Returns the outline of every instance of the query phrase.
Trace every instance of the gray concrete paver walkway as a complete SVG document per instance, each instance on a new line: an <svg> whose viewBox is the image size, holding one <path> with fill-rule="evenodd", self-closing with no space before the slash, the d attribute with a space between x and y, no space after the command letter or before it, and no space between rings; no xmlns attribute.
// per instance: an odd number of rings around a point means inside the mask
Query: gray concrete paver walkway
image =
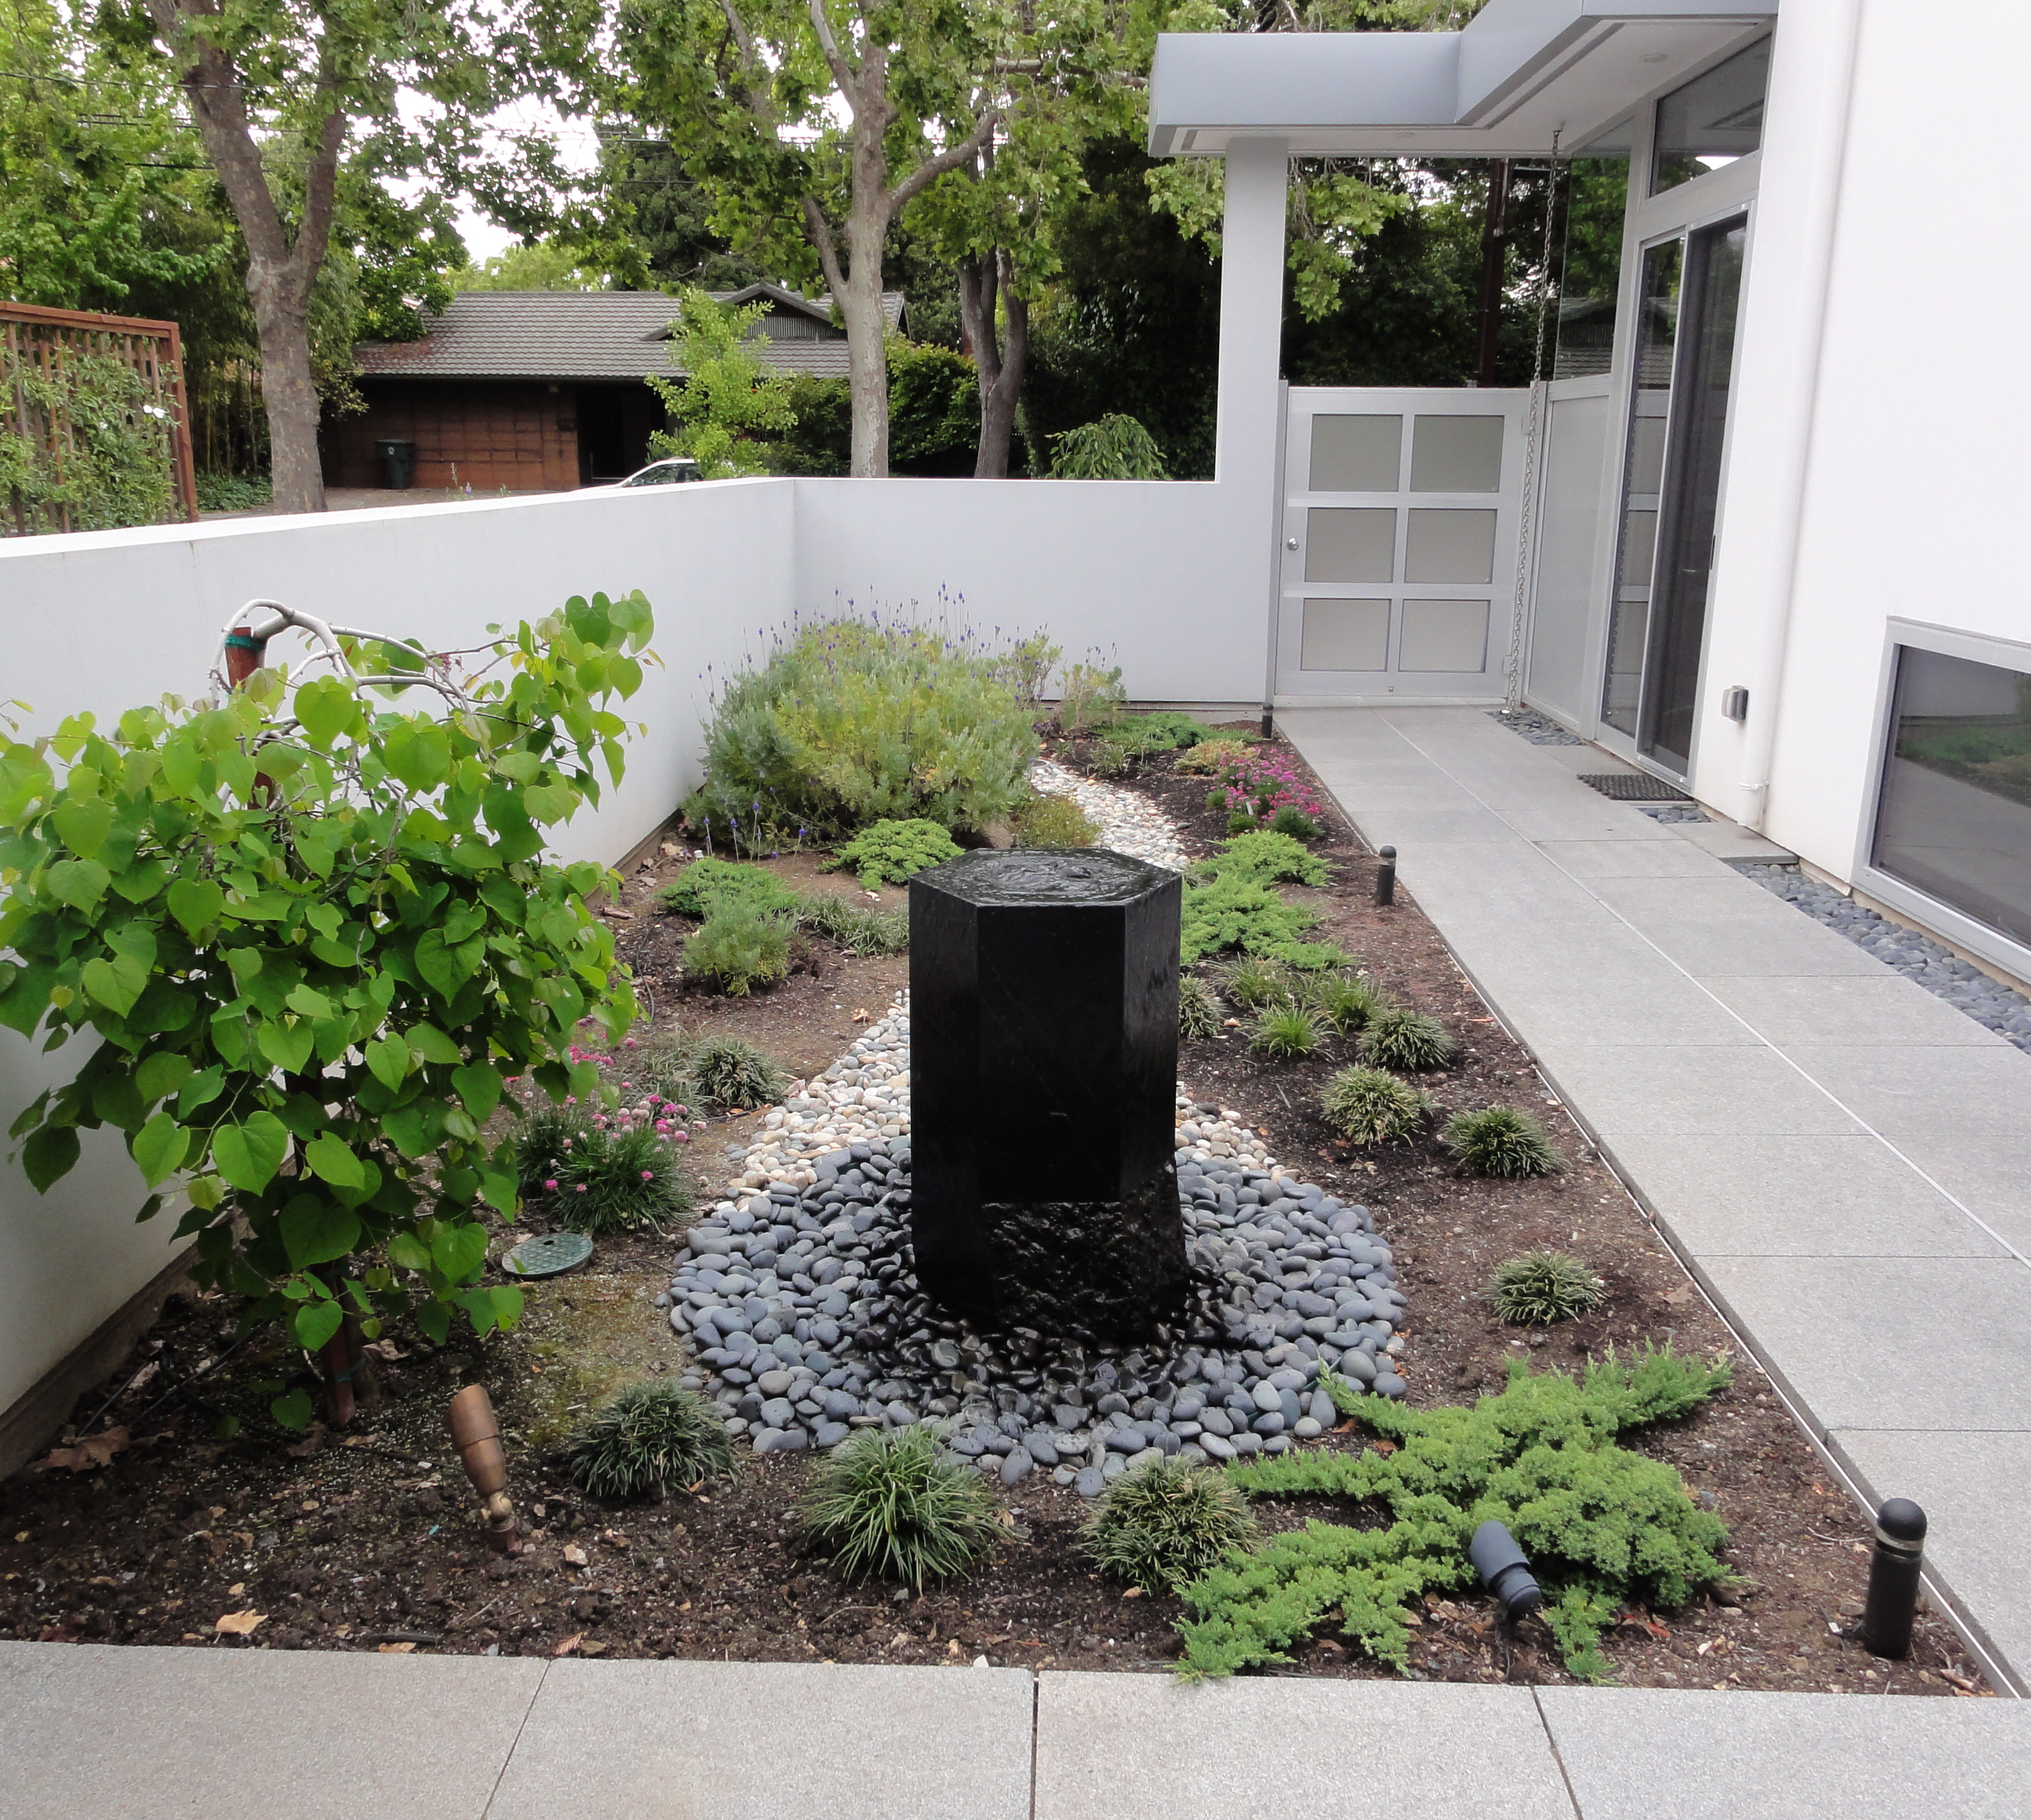
<svg viewBox="0 0 2031 1820"><path fill-rule="evenodd" d="M1757 839L1709 824L1664 824L1578 783L1581 771L1623 768L1603 754L1529 745L1478 709L1284 711L1279 723L1369 841L1398 848L1399 877L1474 979L1867 1502L1910 1494L1934 1514L1929 1562L1968 1630L2020 1693L2031 1673L2031 1591L2022 1575L2031 1509L2031 1058L1713 857L1755 850Z"/></svg>
<svg viewBox="0 0 2031 1820"><path fill-rule="evenodd" d="M1191 1688L1165 1674L665 1662L598 1662L0 1643L0 1820L1369 1820L1378 1812L1447 1820L1867 1820L1896 1811L1988 1820L2031 1812L2031 1702L1570 1688L1261 1677Z"/></svg>

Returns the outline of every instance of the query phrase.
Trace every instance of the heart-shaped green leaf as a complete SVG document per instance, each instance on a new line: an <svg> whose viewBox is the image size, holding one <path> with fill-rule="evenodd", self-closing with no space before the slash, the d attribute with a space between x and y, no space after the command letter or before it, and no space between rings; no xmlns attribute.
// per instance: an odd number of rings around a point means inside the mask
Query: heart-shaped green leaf
<svg viewBox="0 0 2031 1820"><path fill-rule="evenodd" d="M218 920L225 908L225 894L221 887L210 879L187 877L177 880L166 893L165 903L171 915L193 940L204 928Z"/></svg>
<svg viewBox="0 0 2031 1820"><path fill-rule="evenodd" d="M451 1077L462 1101L475 1121L483 1123L492 1114L500 1102L503 1089L501 1077L496 1069L483 1063L474 1063L455 1069Z"/></svg>
<svg viewBox="0 0 2031 1820"><path fill-rule="evenodd" d="M262 1055L276 1066L289 1073L302 1073L314 1047L315 1033L311 1025L301 1022L291 1025L270 1020L263 1022L256 1030L256 1044Z"/></svg>
<svg viewBox="0 0 2031 1820"><path fill-rule="evenodd" d="M305 984L296 984L285 995L285 1002L287 1007L305 1017L315 1019L329 1019L334 1016L334 1008L326 995Z"/></svg>
<svg viewBox="0 0 2031 1820"><path fill-rule="evenodd" d="M80 1155L80 1141L76 1130L69 1126L54 1127L44 1126L29 1135L22 1147L22 1162L25 1173L39 1193L44 1193L74 1166Z"/></svg>
<svg viewBox="0 0 2031 1820"><path fill-rule="evenodd" d="M91 998L124 1018L138 1000L149 979L149 965L136 956L116 952L111 958L99 958L86 962L80 971L80 983Z"/></svg>
<svg viewBox="0 0 2031 1820"><path fill-rule="evenodd" d="M115 813L114 803L99 798L81 798L67 797L52 811L52 820L61 838L73 853L86 858L95 857L111 829Z"/></svg>
<svg viewBox="0 0 2031 1820"><path fill-rule="evenodd" d="M413 1317L419 1328L434 1346L442 1347L449 1338L450 1326L450 1311L444 1304L434 1301L421 1303L414 1311Z"/></svg>
<svg viewBox="0 0 2031 1820"><path fill-rule="evenodd" d="M401 1232L393 1236L387 1244L387 1255L389 1263L397 1267L420 1273L429 1271L431 1261L429 1249L414 1233Z"/></svg>
<svg viewBox="0 0 2031 1820"><path fill-rule="evenodd" d="M409 1044L390 1037L367 1044L363 1051L367 1066L376 1079L391 1092L399 1089L408 1074L411 1061Z"/></svg>
<svg viewBox="0 0 2031 1820"><path fill-rule="evenodd" d="M304 1159L311 1172L320 1178L342 1189L363 1187L366 1180L360 1161L350 1148L335 1134L326 1131L311 1138L305 1147Z"/></svg>
<svg viewBox="0 0 2031 1820"><path fill-rule="evenodd" d="M89 910L104 893L112 877L106 867L95 860L73 858L54 862L50 868L46 878L50 892L61 902L81 910Z"/></svg>
<svg viewBox="0 0 2031 1820"><path fill-rule="evenodd" d="M147 1121L130 1141L130 1150L149 1187L155 1188L175 1172L181 1164L188 1149L191 1133L167 1113L158 1113Z"/></svg>
<svg viewBox="0 0 2031 1820"><path fill-rule="evenodd" d="M290 1137L285 1127L273 1113L258 1111L241 1124L222 1126L214 1133L211 1146L217 1172L231 1185L248 1193L259 1193L274 1178L285 1154Z"/></svg>
<svg viewBox="0 0 2031 1820"><path fill-rule="evenodd" d="M283 1243L293 1264L300 1269L347 1256L360 1243L360 1226L356 1213L319 1195L306 1193L294 1197L282 1211L278 1221ZM314 1350L319 1343L305 1342Z"/></svg>
<svg viewBox="0 0 2031 1820"><path fill-rule="evenodd" d="M456 1067L466 1059L457 1044L442 1031L430 1023L419 1023L410 1028L405 1034L411 1048L427 1063Z"/></svg>
<svg viewBox="0 0 2031 1820"><path fill-rule="evenodd" d="M302 1431L308 1427L314 1409L313 1401L307 1392L300 1388L274 1400L270 1405L271 1414L280 1426L294 1431ZM233 1424L233 1431L237 1431L238 1424L237 1418L227 1418Z"/></svg>
<svg viewBox="0 0 2031 1820"><path fill-rule="evenodd" d="M296 716L311 743L320 750L328 751L334 741L361 719L360 706L352 689L338 678L328 676L308 681L297 690L293 704Z"/></svg>
<svg viewBox="0 0 2031 1820"><path fill-rule="evenodd" d="M193 1074L193 1065L188 1056L172 1051L152 1054L143 1059L135 1073L136 1084L143 1101L151 1104L178 1090Z"/></svg>
<svg viewBox="0 0 2031 1820"><path fill-rule="evenodd" d="M222 1066L214 1065L196 1073L183 1086L178 1096L177 1115L186 1119L195 1111L215 1100L223 1090L224 1071Z"/></svg>
<svg viewBox="0 0 2031 1820"><path fill-rule="evenodd" d="M484 1226L475 1223L441 1226L432 1238L431 1253L438 1269L453 1282L461 1282L475 1272L484 1261L487 1247L487 1234Z"/></svg>

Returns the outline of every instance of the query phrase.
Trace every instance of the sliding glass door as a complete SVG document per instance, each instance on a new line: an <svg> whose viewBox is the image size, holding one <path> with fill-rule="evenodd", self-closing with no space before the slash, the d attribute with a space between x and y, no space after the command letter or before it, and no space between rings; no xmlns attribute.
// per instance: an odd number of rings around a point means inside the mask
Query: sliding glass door
<svg viewBox="0 0 2031 1820"><path fill-rule="evenodd" d="M1690 769L1697 685L1705 626L1747 225L1746 215L1737 215L1652 246L1643 253L1615 588L1611 607L1601 720L1660 769L1682 778Z"/></svg>

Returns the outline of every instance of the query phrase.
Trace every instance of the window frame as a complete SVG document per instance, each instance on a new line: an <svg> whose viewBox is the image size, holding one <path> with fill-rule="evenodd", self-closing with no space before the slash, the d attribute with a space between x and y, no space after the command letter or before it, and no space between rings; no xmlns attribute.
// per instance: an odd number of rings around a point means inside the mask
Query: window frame
<svg viewBox="0 0 2031 1820"><path fill-rule="evenodd" d="M1910 647L2031 676L2031 643L1891 616L1885 622L1865 782L1855 836L1850 877L1854 886L1888 907L1938 934L1943 940L2020 979L2031 979L2031 947L1874 865L1873 854L1881 810L1881 791L1888 762L1900 649Z"/></svg>

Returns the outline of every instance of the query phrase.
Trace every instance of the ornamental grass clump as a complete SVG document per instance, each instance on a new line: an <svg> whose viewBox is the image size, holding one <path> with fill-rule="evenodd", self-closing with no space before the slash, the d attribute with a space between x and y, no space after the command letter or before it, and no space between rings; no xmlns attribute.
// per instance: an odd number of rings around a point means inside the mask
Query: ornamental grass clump
<svg viewBox="0 0 2031 1820"><path fill-rule="evenodd" d="M1521 1178L1556 1173L1565 1167L1565 1159L1539 1122L1527 1113L1504 1106L1454 1114L1444 1127L1442 1138L1466 1170L1478 1175L1504 1178Z"/></svg>
<svg viewBox="0 0 2031 1820"><path fill-rule="evenodd" d="M1455 1053L1455 1041L1437 1019L1407 1008L1392 1007L1376 1011L1369 1019L1358 1044L1361 1059L1373 1066L1394 1071L1422 1072L1447 1066Z"/></svg>
<svg viewBox="0 0 2031 1820"><path fill-rule="evenodd" d="M589 1114L581 1108L575 1096L562 1104L554 1104L538 1096L535 1108L526 1112L514 1130L512 1144L519 1187L524 1196L539 1191L545 1179L556 1174L559 1159L583 1139L590 1129Z"/></svg>
<svg viewBox="0 0 2031 1820"><path fill-rule="evenodd" d="M1409 1135L1427 1115L1430 1104L1424 1095L1392 1074L1373 1067L1360 1066L1343 1069L1330 1077L1321 1095L1321 1112L1326 1123L1341 1137L1366 1147L1377 1146Z"/></svg>
<svg viewBox="0 0 2031 1820"><path fill-rule="evenodd" d="M1257 1016L1250 1033L1250 1051L1268 1060L1291 1061L1306 1059L1317 1051L1325 1038L1324 1025L1314 1012L1300 1005L1286 1003L1269 1006Z"/></svg>
<svg viewBox="0 0 2031 1820"><path fill-rule="evenodd" d="M1180 1038L1187 1040L1202 1039L1214 1035L1221 1025L1223 1007L1211 988L1204 981L1191 974L1181 975L1179 983L1179 1022Z"/></svg>
<svg viewBox="0 0 2031 1820"><path fill-rule="evenodd" d="M924 818L878 821L837 849L834 856L822 869L853 869L864 888L873 890L881 885L904 883L920 872L959 857L963 850L942 825Z"/></svg>
<svg viewBox="0 0 2031 1820"><path fill-rule="evenodd" d="M1220 970L1221 984L1228 999L1248 1009L1257 1010L1291 1001L1291 979L1288 971L1277 963L1245 955Z"/></svg>
<svg viewBox="0 0 2031 1820"><path fill-rule="evenodd" d="M892 1431L866 1431L844 1442L817 1466L799 1513L799 1538L805 1548L829 1555L833 1568L851 1583L879 1579L915 1589L963 1576L984 1561L1001 1532L994 1502L976 1471L945 1448L934 1427L920 1424Z"/></svg>
<svg viewBox="0 0 2031 1820"><path fill-rule="evenodd" d="M1604 1280L1578 1257L1549 1250L1536 1250L1507 1260L1498 1267L1489 1285L1490 1298L1500 1318L1511 1325L1547 1326L1586 1313L1598 1305L1606 1291Z"/></svg>
<svg viewBox="0 0 2031 1820"><path fill-rule="evenodd" d="M1379 1661L1409 1670L1411 1606L1428 1592L1464 1592L1475 1583L1468 1544L1481 1521L1504 1521L1529 1558L1547 1601L1542 1612L1569 1671L1586 1680L1608 1676L1599 1642L1629 1610L1675 1610L1703 1587L1727 1580L1726 1526L1694 1502L1675 1469L1618 1446L1617 1437L1636 1428L1690 1416L1730 1383L1727 1360L1705 1364L1665 1349L1648 1349L1626 1364L1610 1355L1578 1379L1556 1371L1534 1376L1518 1360L1504 1390L1470 1406L1418 1409L1328 1382L1336 1405L1396 1445L1392 1453L1302 1450L1229 1468L1232 1482L1250 1498L1329 1498L1384 1511L1383 1527L1354 1528L1317 1521L1272 1538L1251 1554L1223 1561L1184 1590L1183 1676L1198 1680L1290 1659L1289 1651L1329 1622Z"/></svg>
<svg viewBox="0 0 2031 1820"><path fill-rule="evenodd" d="M1303 1000L1336 1035L1344 1036L1361 1031L1384 1007L1380 992L1370 981L1355 975L1334 973L1306 982L1302 990Z"/></svg>
<svg viewBox="0 0 2031 1820"><path fill-rule="evenodd" d="M732 1438L716 1409L691 1390L673 1383L647 1383L626 1388L586 1422L568 1445L567 1467L572 1481L594 1498L613 1502L666 1498L673 1489L686 1490L732 1470L736 1455Z"/></svg>
<svg viewBox="0 0 2031 1820"><path fill-rule="evenodd" d="M686 975L711 990L729 996L747 996L756 989L780 983L788 973L791 925L787 917L741 908L715 910L685 942L684 952Z"/></svg>
<svg viewBox="0 0 2031 1820"><path fill-rule="evenodd" d="M1031 797L1016 813L1012 824L1016 845L1019 847L1051 849L1086 848L1097 844L1101 832L1075 801L1064 796L1040 793Z"/></svg>
<svg viewBox="0 0 2031 1820"><path fill-rule="evenodd" d="M1180 1459L1165 1458L1149 1461L1121 1475L1108 1486L1080 1529L1082 1549L1104 1574L1153 1594L1172 1593L1201 1577L1232 1553L1246 1550L1254 1542L1257 1529L1244 1498L1220 1471L1196 1468Z"/></svg>
<svg viewBox="0 0 2031 1820"><path fill-rule="evenodd" d="M539 1185L558 1225L595 1237L621 1231L649 1230L660 1233L691 1210L691 1194L674 1157L651 1124L639 1122L639 1115L625 1112L615 1116L594 1113L579 1137L567 1141Z"/></svg>
<svg viewBox="0 0 2031 1820"><path fill-rule="evenodd" d="M691 1052L688 1069L698 1098L708 1104L729 1110L754 1110L781 1100L790 1082L784 1071L749 1043L736 1037L719 1037L701 1041Z"/></svg>
<svg viewBox="0 0 2031 1820"><path fill-rule="evenodd" d="M1294 806L1288 804L1276 809L1267 825L1271 831L1303 842L1317 839L1322 832L1321 825L1314 815Z"/></svg>
<svg viewBox="0 0 2031 1820"><path fill-rule="evenodd" d="M829 893L813 892L800 897L796 917L799 928L835 941L855 957L900 955L908 951L908 922L907 909L884 910Z"/></svg>

